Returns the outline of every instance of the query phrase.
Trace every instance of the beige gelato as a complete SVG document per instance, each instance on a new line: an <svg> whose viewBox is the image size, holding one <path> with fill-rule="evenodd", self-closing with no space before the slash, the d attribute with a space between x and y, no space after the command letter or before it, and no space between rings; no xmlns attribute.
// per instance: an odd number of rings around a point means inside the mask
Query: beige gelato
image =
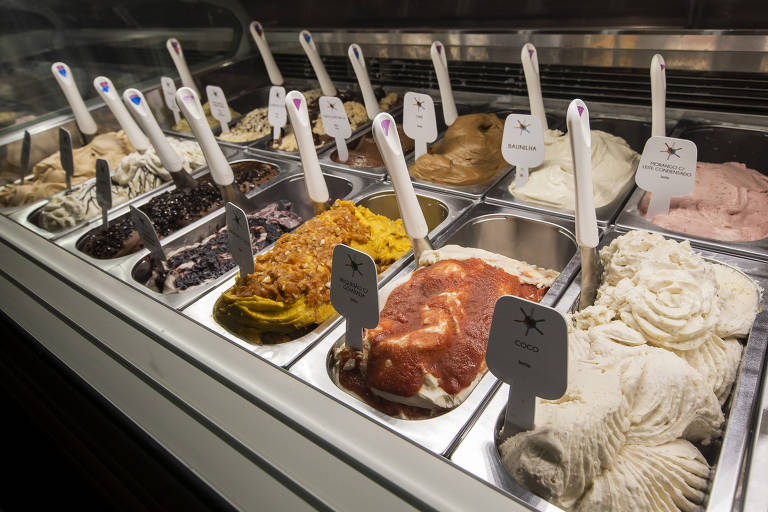
<svg viewBox="0 0 768 512"><path fill-rule="evenodd" d="M634 231L618 238L600 252L605 274L594 305L570 316L568 389L562 398L552 401L538 400L534 429L507 438L500 446L503 463L513 477L532 491L569 510L633 511L638 510L698 510L704 506L710 468L693 443L708 444L722 435L724 417L721 406L730 393L741 358L742 347L737 337L746 337L759 307L760 290L749 278L734 269L704 260L686 242L678 243L656 234Z"/></svg>
<svg viewBox="0 0 768 512"><path fill-rule="evenodd" d="M171 180L171 175L163 166L154 148L150 147L143 153L135 152L125 156L114 170L111 177L112 207L118 206L139 195L152 190ZM38 222L40 226L49 231L57 231L74 226L86 220L100 215L101 209L97 202L95 180L90 180L73 188L70 194L62 192L54 196L41 210ZM184 169L190 172L203 167L206 162L199 146L195 141L174 139L167 137L169 143L181 158Z"/></svg>
<svg viewBox="0 0 768 512"><path fill-rule="evenodd" d="M508 190L516 199L569 211L575 210L575 190L572 157L569 136L558 130L547 130L544 135L545 147L545 160L539 167L530 170L527 183L521 187L517 187L513 181ZM609 204L633 179L639 157L622 138L594 129L591 133L591 158L595 208Z"/></svg>
<svg viewBox="0 0 768 512"><path fill-rule="evenodd" d="M58 151L34 165L32 176L25 180L24 184L8 184L0 188L0 207L9 207L25 205L47 198L56 193L66 189L66 174L61 165ZM95 176L96 159L106 159L112 168L117 166L122 158L135 151L124 132L120 131L98 135L88 144L82 147L73 149L74 173L71 180L73 186Z"/></svg>

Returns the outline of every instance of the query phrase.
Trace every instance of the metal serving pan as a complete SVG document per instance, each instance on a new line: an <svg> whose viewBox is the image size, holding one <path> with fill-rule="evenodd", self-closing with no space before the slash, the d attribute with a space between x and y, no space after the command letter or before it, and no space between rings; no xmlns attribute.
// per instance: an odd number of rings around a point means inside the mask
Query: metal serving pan
<svg viewBox="0 0 768 512"><path fill-rule="evenodd" d="M742 162L751 168L768 175L768 132L765 127L685 120L680 122L674 133L676 137L692 140L697 145L698 161L720 163L733 161ZM645 193L643 189L637 188L618 217L616 224L624 228L640 229L657 232L673 238L691 240L702 246L719 251L768 259L768 238L747 242L730 242L700 237L672 231L655 225L640 214L637 207Z"/></svg>
<svg viewBox="0 0 768 512"><path fill-rule="evenodd" d="M632 149L641 154L645 143L650 136L650 123L642 118L630 116L614 117L600 114L590 113L590 129L595 130L601 130L624 138ZM508 191L515 178L516 173L512 172L499 181L487 194L486 199L490 203L513 206L537 211L541 211L570 218L574 218L574 212L525 201L516 198ZM635 187L634 180L630 180L610 203L596 209L597 222L601 227L605 227L612 222L630 194ZM564 130L564 122L559 128Z"/></svg>
<svg viewBox="0 0 768 512"><path fill-rule="evenodd" d="M279 366L288 366L306 350L329 333L340 318L335 314L306 335L285 343L269 345L256 345L240 338L217 323L212 316L213 307L220 295L235 283L235 273L181 312L187 316L207 327L240 347L265 359ZM465 211L470 206L469 202L435 194L419 193L418 198L432 235L441 232ZM399 218L399 211L393 190L380 184L375 184L355 197L350 198L357 204L367 207L376 213L393 218ZM406 255L379 276L379 283L384 283L390 278L412 258L412 251Z"/></svg>
<svg viewBox="0 0 768 512"><path fill-rule="evenodd" d="M156 292L137 280L138 265L149 259L149 250L143 249L127 258L114 272L119 277L129 284L169 306L179 310L211 289L235 276L238 270L234 268L211 282L175 294L164 294ZM312 204L307 195L303 174L294 173L267 187L249 198L250 211L256 211L278 200L287 200L292 203L293 211L306 220L314 215ZM183 247L201 241L226 225L224 209L220 209L213 214L201 219L163 240L163 246L168 253ZM344 198L356 195L370 183L356 176L326 173L325 178L331 199ZM270 243L261 253L272 248Z"/></svg>
<svg viewBox="0 0 768 512"><path fill-rule="evenodd" d="M54 240L55 243L88 262L102 269L110 269L123 263L135 255L136 253L116 258L102 260L94 258L79 250L79 243L84 236L92 230L98 229L101 224L101 218L93 219L67 235ZM241 153L237 156L244 157L234 159L229 163L235 163L245 161L256 161L277 167L279 173L270 181L248 194L249 197L257 193L283 177L297 173L297 166L289 162L284 162L274 159L261 158L256 159ZM141 200L132 203L133 206L140 206L156 196L175 189L175 185L152 191L144 195ZM129 204L119 206L110 217L110 222L114 221L129 213ZM200 222L217 214L215 211L196 222Z"/></svg>
<svg viewBox="0 0 768 512"><path fill-rule="evenodd" d="M50 199L45 200L21 207L8 215L13 220L44 238L53 240L60 238L79 229L84 225L91 222L96 218L83 221L69 228L53 232L45 229L39 225L39 216L41 211L48 203ZM139 195L121 204L114 207L109 210L110 218L113 218L113 214L120 208L141 201L150 195L160 191L164 191L173 185L173 181L169 181L154 189ZM237 157L237 150L233 148L221 145L221 149L228 160ZM193 178L200 178L208 173L208 167L205 166L192 173ZM95 177L82 183L81 186L89 186L95 183Z"/></svg>
<svg viewBox="0 0 768 512"><path fill-rule="evenodd" d="M751 419L758 396L758 386L764 363L768 333L768 312L764 308L757 315L743 352L742 363L729 399L725 404L726 426L719 452L719 458L715 462L710 484L710 495L707 510L731 510L750 434ZM496 442L497 433L507 401L508 387L505 383L498 391L450 457L454 463L519 501L538 511L561 510L518 484L506 471L501 461ZM768 286L768 270L764 263L731 255L696 249L707 260L729 265L743 272L764 289ZM562 312L568 312L576 303L579 293L579 285L576 279L556 307ZM604 247L625 232L612 228L602 238L599 247Z"/></svg>
<svg viewBox="0 0 768 512"><path fill-rule="evenodd" d="M578 269L573 263L577 250L572 221L480 203L469 211L458 228L448 230L435 241L435 247L452 244L484 249L560 271L560 275L542 302L549 304L554 302ZM465 401L453 410L429 419L411 420L395 418L377 410L337 387L332 377L333 350L344 343L345 325L341 322L331 334L289 368L290 372L390 430L394 431L437 454L446 454L455 440L485 402L489 394L496 386L497 380L490 372L486 373ZM417 268L414 261L394 279L409 275Z"/></svg>

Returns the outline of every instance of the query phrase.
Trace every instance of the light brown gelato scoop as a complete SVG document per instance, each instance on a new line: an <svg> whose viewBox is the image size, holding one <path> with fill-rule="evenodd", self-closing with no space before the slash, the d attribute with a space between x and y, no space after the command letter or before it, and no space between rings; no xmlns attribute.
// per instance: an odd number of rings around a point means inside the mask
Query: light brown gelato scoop
<svg viewBox="0 0 768 512"><path fill-rule="evenodd" d="M501 154L501 142L504 123L494 114L471 114L461 116L448 128L440 142L428 149L428 153L418 158L410 169L410 175L424 180L451 185L470 185L480 183L492 177L507 165Z"/></svg>

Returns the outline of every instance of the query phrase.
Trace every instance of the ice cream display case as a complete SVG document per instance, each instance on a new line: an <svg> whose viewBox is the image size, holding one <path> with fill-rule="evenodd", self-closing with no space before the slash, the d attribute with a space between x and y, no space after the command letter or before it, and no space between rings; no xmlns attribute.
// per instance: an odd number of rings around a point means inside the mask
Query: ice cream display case
<svg viewBox="0 0 768 512"><path fill-rule="evenodd" d="M752 426L757 423L768 336L763 294L768 263L759 219L768 193L763 145L768 125L768 85L740 101L738 89L765 72L764 35L693 33L591 33L339 30L313 30L313 37L342 99L367 107L347 54L349 43L361 44L378 101L395 92L397 99L378 107L393 114L427 235L416 243L400 212L407 211L366 112L347 141L351 160L342 163L334 140L314 140L329 209L317 207L300 154L273 148L273 130L264 116L271 86L260 54L254 52L192 70L198 86L221 85L234 112L229 137L213 124L213 134L242 194L255 270L243 278L228 245L227 216L215 173L190 149L190 174L198 182L199 200L166 178L127 196L107 211L108 226L92 211L95 177L82 175L68 195L62 184L6 204L0 219L2 312L52 357L61 362L170 457L234 509L322 509L473 510L635 510L641 507L740 511L756 482L747 462L760 445ZM479 355L453 354L469 371L466 390L440 382L425 369L423 386L412 397L399 394L412 374L388 368L429 360L424 354L387 355L388 344L417 348L428 335L452 343L488 330L492 311L463 309L462 299L491 303L497 290L487 283L503 283L508 294L521 295L568 316L570 389L562 400L538 401L535 428L500 439L509 387L485 366L486 332ZM652 131L648 66L654 53L664 53L668 68L663 130L670 136L694 141L699 149L696 195L724 189L723 197L673 202L670 214L710 202L738 200L741 209L680 221L684 227L727 221L751 240L731 240L720 224L721 241L643 217L643 192L633 181L640 155ZM570 100L578 96L589 104L602 283L595 304L578 311L583 253L572 205L558 199L575 194L565 116ZM347 324L330 305L330 248L342 239L368 253L376 266L381 326L365 330L363 351L347 346ZM516 186L517 169L498 154L505 116L531 111L518 52L529 41L539 50L547 145L552 162L530 172L545 181ZM269 43L288 90L302 90L309 104L320 87L294 29L267 29ZM402 97L411 90L434 98L439 133L421 164L402 128ZM62 115L32 127L31 169L58 150L58 128L69 128L76 147L86 145L72 116ZM138 84L165 134L175 144L198 144L191 132L179 131L158 81ZM445 43L458 118L448 125L429 49L434 39ZM156 230L166 261L144 245L129 210L144 211ZM22 133L3 134L4 168L18 175ZM102 135L121 130L105 104L88 102ZM470 175L488 167L486 175L465 185L450 179L461 165ZM721 98L692 94L716 76ZM126 146L110 167L117 170L136 148ZM464 156L465 145L482 153L483 163ZM428 311L429 320L414 320L415 311ZM113 175L113 198L122 192Z"/></svg>

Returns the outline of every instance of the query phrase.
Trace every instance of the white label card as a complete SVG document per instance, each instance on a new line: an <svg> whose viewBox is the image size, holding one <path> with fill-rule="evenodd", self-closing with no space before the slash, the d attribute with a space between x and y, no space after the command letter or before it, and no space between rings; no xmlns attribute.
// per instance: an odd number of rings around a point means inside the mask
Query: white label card
<svg viewBox="0 0 768 512"><path fill-rule="evenodd" d="M217 86L208 85L206 88L206 93L212 116L219 121L223 132L229 132L228 124L231 120L231 115L225 95L222 89Z"/></svg>
<svg viewBox="0 0 768 512"><path fill-rule="evenodd" d="M341 99L337 97L322 96L319 100L319 107L322 118L324 130L327 135L336 138L340 137L345 139L351 137L351 126Z"/></svg>
<svg viewBox="0 0 768 512"><path fill-rule="evenodd" d="M331 285L330 294L331 302L336 311L346 318L346 346L356 350L362 350L362 328L375 328L379 321L379 314L376 265L372 258L367 254L342 244L338 244L334 249L332 263Z"/></svg>
<svg viewBox="0 0 768 512"><path fill-rule="evenodd" d="M150 252L157 265L166 260L164 251L152 222L146 214L133 206L130 206L130 213L135 227L143 244Z"/></svg>
<svg viewBox="0 0 768 512"><path fill-rule="evenodd" d="M169 77L163 76L161 78L161 86L163 93L165 102L168 109L172 111L174 118L174 123L178 124L180 120L180 110L175 100L176 87L173 79Z"/></svg>
<svg viewBox="0 0 768 512"><path fill-rule="evenodd" d="M533 427L535 412L535 398L557 399L565 393L567 386L568 353L567 348L567 328L565 320L555 309L517 297L508 295L500 298L495 305L486 354L486 362L490 371L498 378L511 386L502 437L507 437L521 430L528 430Z"/></svg>
<svg viewBox="0 0 768 512"><path fill-rule="evenodd" d="M226 221L228 232L228 239L230 251L240 270L240 276L243 277L254 272L254 259L249 226L245 212L240 208L229 201L225 206L226 217Z"/></svg>
<svg viewBox="0 0 768 512"><path fill-rule="evenodd" d="M406 135L415 140L415 159L427 152L426 143L435 141L437 137L437 129L434 104L433 100L429 95L411 92L407 92L404 97L403 124L403 128Z"/></svg>
<svg viewBox="0 0 768 512"><path fill-rule="evenodd" d="M697 158L697 147L692 141L683 139L659 136L653 136L646 142L635 177L637 185L651 194L651 198L646 217L651 220L658 215L666 215L669 211L671 197L678 197L687 195L693 190L695 178Z"/></svg>
<svg viewBox="0 0 768 512"><path fill-rule="evenodd" d="M502 154L505 160L516 167L515 182L515 187L521 187L527 182L529 169L536 167L544 161L545 153L543 132L540 119L536 116L523 114L511 114L506 117L502 141Z"/></svg>
<svg viewBox="0 0 768 512"><path fill-rule="evenodd" d="M285 96L286 92L284 87L280 86L271 86L268 107L268 120L271 126L273 126L274 139L277 140L280 136L280 129L287 124L287 112L285 104Z"/></svg>

